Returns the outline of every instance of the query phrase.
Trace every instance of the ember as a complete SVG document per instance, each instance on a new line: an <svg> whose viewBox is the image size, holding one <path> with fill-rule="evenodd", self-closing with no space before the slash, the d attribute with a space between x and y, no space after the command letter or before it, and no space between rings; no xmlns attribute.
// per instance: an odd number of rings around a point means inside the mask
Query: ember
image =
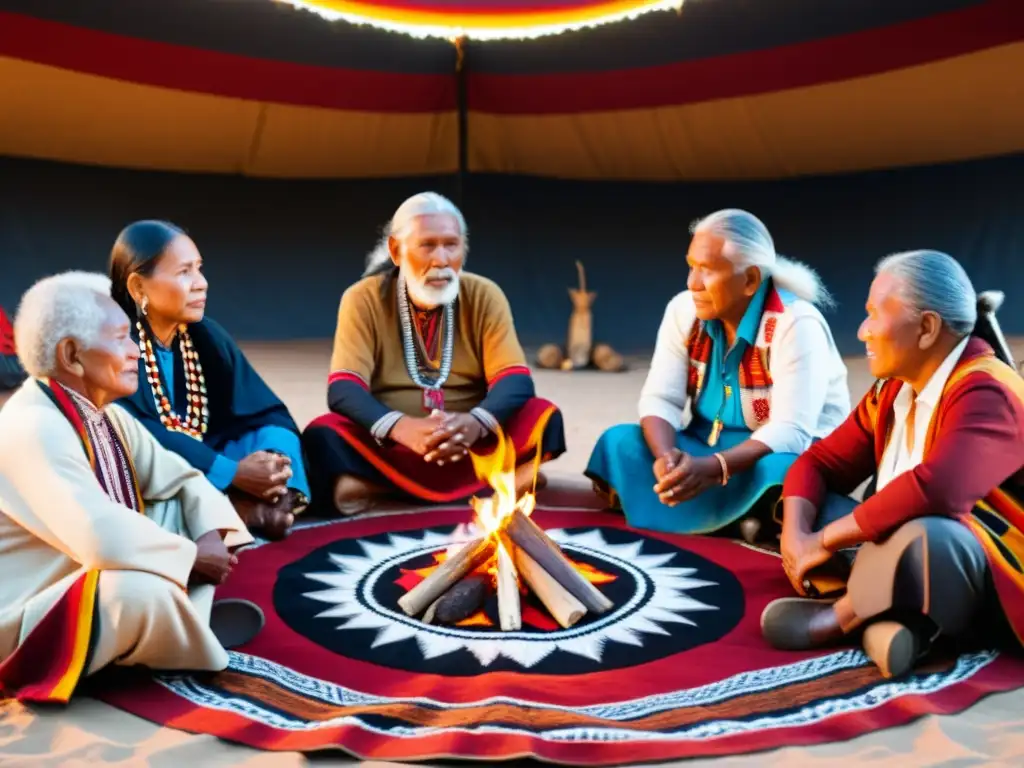
<svg viewBox="0 0 1024 768"><path fill-rule="evenodd" d="M503 631L520 630L523 620L522 595L531 590L561 627L570 628L588 613L604 613L614 605L593 584L610 581L612 577L568 559L554 541L530 519L536 500L533 491L518 495L516 491L515 449L511 441L499 432L497 446L493 453L486 455L471 454L476 475L494 488L493 496L470 500L475 514L474 526L481 534L447 552L434 555L438 564L419 571L423 579L397 602L408 616L421 616L427 623L444 618L444 623L473 624L491 624L481 612L482 604L492 589L497 595L499 625ZM534 474L540 463L535 461Z"/></svg>

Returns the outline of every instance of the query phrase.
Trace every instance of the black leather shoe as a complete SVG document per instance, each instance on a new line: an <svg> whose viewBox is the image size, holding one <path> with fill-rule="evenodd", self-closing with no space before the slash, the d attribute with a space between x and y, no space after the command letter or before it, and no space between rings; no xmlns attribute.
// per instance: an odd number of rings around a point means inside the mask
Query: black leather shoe
<svg viewBox="0 0 1024 768"><path fill-rule="evenodd" d="M832 644L843 637L843 633L835 619L832 601L793 597L777 599L766 606L761 617L761 628L764 639L773 647L780 650L808 650Z"/></svg>
<svg viewBox="0 0 1024 768"><path fill-rule="evenodd" d="M213 602L210 619L210 629L224 648L229 650L246 644L256 637L265 625L265 615L261 608L251 601L235 598L227 598Z"/></svg>

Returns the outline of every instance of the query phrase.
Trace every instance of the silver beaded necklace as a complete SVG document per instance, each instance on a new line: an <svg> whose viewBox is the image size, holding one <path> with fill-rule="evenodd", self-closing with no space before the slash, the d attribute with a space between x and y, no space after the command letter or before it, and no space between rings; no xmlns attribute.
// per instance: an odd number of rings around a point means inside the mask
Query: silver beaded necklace
<svg viewBox="0 0 1024 768"><path fill-rule="evenodd" d="M453 302L444 307L444 343L438 376L430 382L420 373L413 336L413 325L405 278L400 276L397 282L398 310L402 328L404 360L410 377L416 385L426 390L440 391L450 375L453 357L454 339L454 317Z"/></svg>

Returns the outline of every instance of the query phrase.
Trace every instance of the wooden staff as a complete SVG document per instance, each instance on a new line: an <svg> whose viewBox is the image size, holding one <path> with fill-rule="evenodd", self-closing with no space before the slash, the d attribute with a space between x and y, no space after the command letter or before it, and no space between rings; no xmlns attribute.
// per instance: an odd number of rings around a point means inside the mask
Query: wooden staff
<svg viewBox="0 0 1024 768"><path fill-rule="evenodd" d="M473 539L461 549L449 557L425 579L399 599L398 604L407 615L416 616L423 612L426 608L468 573L490 559L494 555L495 543L490 537Z"/></svg>
<svg viewBox="0 0 1024 768"><path fill-rule="evenodd" d="M522 620L519 587L515 566L510 551L510 543L506 539L497 547L496 566L496 582L497 600L500 628L504 631L512 631L521 629Z"/></svg>
<svg viewBox="0 0 1024 768"><path fill-rule="evenodd" d="M513 556L516 568L521 576L558 624L566 629L574 625L588 613L586 607L570 593L521 548L515 546Z"/></svg>
<svg viewBox="0 0 1024 768"><path fill-rule="evenodd" d="M613 603L580 574L555 543L547 535L544 531L518 509L510 516L505 528L506 533L518 547L524 550L541 568L584 605L589 612L603 613L613 608Z"/></svg>

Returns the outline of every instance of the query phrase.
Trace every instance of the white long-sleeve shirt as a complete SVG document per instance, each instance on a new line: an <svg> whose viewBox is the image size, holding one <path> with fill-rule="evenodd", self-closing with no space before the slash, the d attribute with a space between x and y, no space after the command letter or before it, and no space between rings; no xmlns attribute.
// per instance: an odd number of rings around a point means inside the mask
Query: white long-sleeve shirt
<svg viewBox="0 0 1024 768"><path fill-rule="evenodd" d="M878 468L876 484L876 492L883 488L897 476L918 466L923 460L923 453L927 433L935 410L941 398L947 382L963 353L971 337L967 336L954 348L931 377L916 399L912 449L907 446L908 415L915 400L913 389L910 384L904 383L893 403L892 431Z"/></svg>
<svg viewBox="0 0 1024 768"><path fill-rule="evenodd" d="M773 383L769 421L752 433L751 438L763 443L776 453L800 453L807 449L813 439L826 436L849 415L851 408L846 369L825 319L812 303L790 297L783 312L776 315L777 323L769 343L769 372ZM697 320L695 306L690 291L684 291L673 298L667 306L658 334L650 370L641 393L638 408L640 418L651 416L662 418L678 430L688 425L692 414L687 388L690 361L686 345L693 325ZM760 344L764 337L763 322L758 335Z"/></svg>

